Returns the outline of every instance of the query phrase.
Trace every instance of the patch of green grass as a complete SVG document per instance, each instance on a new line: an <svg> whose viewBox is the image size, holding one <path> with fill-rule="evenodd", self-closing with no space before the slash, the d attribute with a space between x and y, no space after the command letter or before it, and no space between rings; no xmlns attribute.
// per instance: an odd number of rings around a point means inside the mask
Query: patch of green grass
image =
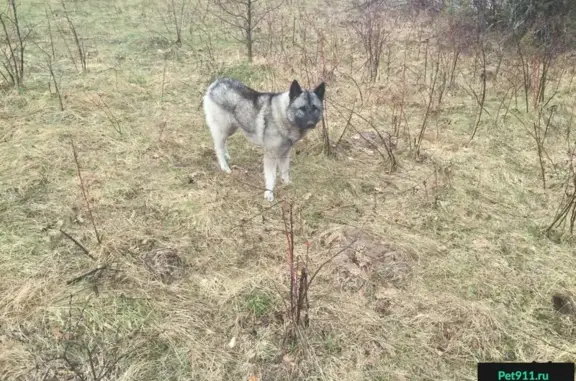
<svg viewBox="0 0 576 381"><path fill-rule="evenodd" d="M241 62L233 65L225 66L211 77L209 83L220 77L235 79L248 85L255 83L259 83L265 79L266 75L270 73L272 69L265 65L251 64L247 62Z"/></svg>
<svg viewBox="0 0 576 381"><path fill-rule="evenodd" d="M336 355L341 353L342 351L342 347L339 342L338 338L331 333L329 332L328 332L324 334L324 348L328 354L332 355Z"/></svg>
<svg viewBox="0 0 576 381"><path fill-rule="evenodd" d="M266 292L262 290L254 290L245 297L245 307L249 312L253 314L257 317L261 317L266 315L273 311L274 307L274 299Z"/></svg>

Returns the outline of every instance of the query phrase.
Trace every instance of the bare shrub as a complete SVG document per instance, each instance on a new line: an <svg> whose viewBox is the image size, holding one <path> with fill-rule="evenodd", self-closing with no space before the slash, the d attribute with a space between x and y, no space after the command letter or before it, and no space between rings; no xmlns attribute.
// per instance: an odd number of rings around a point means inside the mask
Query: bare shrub
<svg viewBox="0 0 576 381"><path fill-rule="evenodd" d="M576 157L576 145L573 141L573 124L576 114L573 113L574 105L566 128L566 132L564 137L567 145L567 167L566 172L567 172L565 184L562 190L563 193L557 209L551 222L546 230L546 234L550 239L553 233L556 229L563 230L567 228L571 235L574 233L574 229L576 222L576 169L574 161ZM556 108L551 108L550 115L546 126L550 125L550 119ZM548 128L547 126L544 132L547 132Z"/></svg>
<svg viewBox="0 0 576 381"><path fill-rule="evenodd" d="M487 73L486 69L487 65L486 58L486 49L483 37L481 34L478 34L477 48L478 48L480 55L482 68L481 69L481 77L480 75L482 86L480 96L475 95L479 107L477 116L475 124L470 140L471 141L473 140L476 134L482 118L482 115L485 109L486 92L487 80Z"/></svg>
<svg viewBox="0 0 576 381"><path fill-rule="evenodd" d="M350 128L357 133L359 138L363 140L380 155L384 162L388 162L388 173L394 172L398 166L398 161L394 151L395 145L393 142L392 136L389 132L381 131L372 122L358 113L354 109L354 104L351 108L333 101L329 102L336 111L339 109L346 111L346 117L342 111L339 111L342 117L347 119L345 128L341 135L338 139L334 148L337 148L348 128ZM356 117L365 123L371 128L370 135L374 134L374 139L371 139L365 136L367 134L358 129L352 122L352 117ZM380 151L380 146L384 147L384 152Z"/></svg>
<svg viewBox="0 0 576 381"><path fill-rule="evenodd" d="M386 21L384 17L384 8L380 4L372 2L364 7L356 7L358 14L354 15L350 24L361 43L366 57L365 67L367 68L369 80L374 83L378 77L381 60L387 40L389 39L390 31L386 29Z"/></svg>
<svg viewBox="0 0 576 381"><path fill-rule="evenodd" d="M571 181L567 184L564 195L555 216L554 217L552 223L547 227L546 234L550 237L551 232L556 228L564 227L568 221L568 227L570 234L573 234L576 220L576 176L574 176L574 170L572 167L572 176Z"/></svg>
<svg viewBox="0 0 576 381"><path fill-rule="evenodd" d="M3 39L3 43L0 47L2 56L0 58L2 66L0 69L0 74L7 85L12 86L22 86L24 78L24 67L25 59L24 55L25 49L25 37L22 33L20 23L16 2L13 0L8 0L8 7L11 11L11 14L0 13L0 23L2 27Z"/></svg>
<svg viewBox="0 0 576 381"><path fill-rule="evenodd" d="M190 0L171 0L164 2L155 2L155 9L162 22L166 35L159 33L165 38L172 41L176 45L180 46L183 41L183 26L185 25L185 21L189 16L189 10L192 9ZM199 9L198 3L194 8Z"/></svg>
<svg viewBox="0 0 576 381"><path fill-rule="evenodd" d="M200 62L200 66L207 66L211 73L218 70L218 65L216 58L216 50L214 44L214 34L210 27L206 25L203 19L201 24L197 25L196 31L201 47L200 49L195 49Z"/></svg>
<svg viewBox="0 0 576 381"><path fill-rule="evenodd" d="M574 48L573 34L576 29L576 3L568 0L510 0L502 3L503 10L501 23L517 38L521 39L527 37L532 46L540 47L545 46L553 46L559 53Z"/></svg>
<svg viewBox="0 0 576 381"><path fill-rule="evenodd" d="M35 366L31 367L29 379L40 380L52 380L61 379L91 381L101 381L120 378L122 374L123 363L127 362L137 348L126 350L125 340L133 340L138 337L139 329L134 329L128 334L123 334L126 329L122 324L114 328L110 326L104 329L95 322L90 316L90 297L80 304L71 295L69 299L68 312L61 323L54 323L50 329L36 330L43 333L42 341L33 342L30 335L25 335L21 340L22 344L36 355Z"/></svg>
<svg viewBox="0 0 576 381"><path fill-rule="evenodd" d="M279 8L282 4L282 0L278 0L268 3L262 0L214 0L215 7L214 15L222 22L233 28L232 38L246 46L246 55L249 62L253 62L253 49L255 38L255 32L257 27L267 15Z"/></svg>
<svg viewBox="0 0 576 381"><path fill-rule="evenodd" d="M323 262L311 274L309 268L309 255L310 243L306 241L306 253L304 258L295 255L294 234L293 205L286 201L282 203L282 216L284 224L284 232L287 244L287 259L289 280L289 301L284 305L291 324L287 326L284 339L294 343L297 337L297 330L301 327L309 327L309 290L314 280L321 270L329 263L352 247L358 239L358 235L354 238L343 248L331 256Z"/></svg>
<svg viewBox="0 0 576 381"><path fill-rule="evenodd" d="M420 150L422 141L428 124L428 120L430 116L432 109L434 101L434 96L437 89L437 84L439 75L440 59L440 52L438 52L436 62L435 68L431 85L428 91L428 101L425 113L420 127L420 131L416 140L416 156L420 158Z"/></svg>
<svg viewBox="0 0 576 381"><path fill-rule="evenodd" d="M539 162L541 173L541 177L543 189L546 189L546 172L544 158L546 154L545 147L545 142L550 126L556 107L551 107L548 117L545 121L544 125L542 125L543 113L542 109L539 110L537 121L533 123L533 131L531 134L536 143Z"/></svg>
<svg viewBox="0 0 576 381"><path fill-rule="evenodd" d="M52 56L51 57L48 53L46 56L46 61L49 73L53 83L58 100L59 104L60 111L64 111L63 97L62 96L60 89L59 82L57 78L54 70Z"/></svg>
<svg viewBox="0 0 576 381"><path fill-rule="evenodd" d="M57 29L67 50L69 57L73 63L77 70L84 72L87 70L87 63L88 55L84 43L84 39L80 37L76 24L72 18L66 6L66 2L63 0L61 1L63 18L64 18L66 27L60 24L62 23L56 23ZM71 34L73 39L71 47L66 37L67 34ZM51 25L49 22L49 29L51 44L53 50L53 39L51 31ZM58 14L52 10L49 4L47 4L48 9L50 9L52 15ZM80 70L78 67L78 61L80 64ZM50 16L47 16L49 21ZM76 53L73 52L74 49Z"/></svg>

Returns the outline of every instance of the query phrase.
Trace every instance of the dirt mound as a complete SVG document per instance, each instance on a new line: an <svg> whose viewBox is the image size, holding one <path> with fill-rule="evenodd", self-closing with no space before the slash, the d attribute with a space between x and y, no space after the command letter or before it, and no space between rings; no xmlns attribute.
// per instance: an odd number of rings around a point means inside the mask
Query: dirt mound
<svg viewBox="0 0 576 381"><path fill-rule="evenodd" d="M335 232L325 236L324 243L339 250L345 249L343 253L334 259L337 276L345 287L358 290L367 286L376 290L382 287L391 288L403 288L411 278L414 259L413 255L364 231L357 229L352 229L342 232Z"/></svg>

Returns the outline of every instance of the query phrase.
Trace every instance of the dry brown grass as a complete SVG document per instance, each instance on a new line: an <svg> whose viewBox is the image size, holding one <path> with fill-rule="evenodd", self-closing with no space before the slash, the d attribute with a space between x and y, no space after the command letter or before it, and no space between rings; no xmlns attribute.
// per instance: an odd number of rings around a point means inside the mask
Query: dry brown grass
<svg viewBox="0 0 576 381"><path fill-rule="evenodd" d="M475 380L477 361L571 361L576 356L574 315L555 312L552 298L556 293L575 294L573 239L559 234L554 242L541 233L551 221L561 196L567 157L563 135L575 110L571 73L565 74L554 99L558 116L546 144L551 160L547 190L542 190L535 143L520 122L535 117L510 107L493 120L509 83L502 78L488 84L485 113L473 142L466 145L475 123L477 105L468 88L472 70L471 57L463 57L455 85L430 115L419 158L414 158L414 141L426 109L431 68L425 81L423 47L416 40L434 31L417 20L399 19L390 36L391 63L384 62L376 84L364 83L360 47L342 21L346 13L335 4L329 14L321 2L299 15L295 1L275 23L263 23L261 33L277 39L283 36L289 52L281 53L280 42L256 44L253 68L241 63L243 48L222 40L220 31L213 29L215 62L199 39L184 32L182 48L174 47L157 34L168 35L155 6L136 0L125 2L74 2L69 9L88 53L88 72L77 74L61 39L55 37L59 58L52 63L64 98L64 111L59 110L57 96L46 87L51 76L31 47L25 89L4 91L1 103L0 158L0 380L94 380L245 380L254 375L260 380ZM231 140L233 172L229 177L218 170L200 106L201 94L219 67L258 88L281 90L295 77L310 86L319 80L322 59L316 57L316 28L324 30L327 72L336 66L328 81L328 119L333 143L346 125L352 103L356 100L355 110L379 130L392 133L394 107L405 92L405 121L394 140L399 169L391 174L369 124L355 116L333 158L323 157L319 131L299 144L293 166L294 185L279 188L279 196L294 201L295 253L303 256L310 241L311 271L355 238L359 240L320 272L310 290L310 327L299 330L297 343L284 342L288 278L281 208L262 201L261 153L239 136ZM35 27L37 44L47 44L43 3L32 2L21 10L22 20ZM79 184L69 137L75 141L88 199L103 242L98 245ZM309 65L302 65L303 50L292 46L292 15L298 16L296 40L302 42L302 27L306 25ZM77 239L97 260L87 257L60 229ZM106 268L69 285L73 278L105 264ZM512 78L515 74L511 59L502 64ZM358 132L371 133L372 144L358 136ZM112 114L122 129L118 130L110 120Z"/></svg>

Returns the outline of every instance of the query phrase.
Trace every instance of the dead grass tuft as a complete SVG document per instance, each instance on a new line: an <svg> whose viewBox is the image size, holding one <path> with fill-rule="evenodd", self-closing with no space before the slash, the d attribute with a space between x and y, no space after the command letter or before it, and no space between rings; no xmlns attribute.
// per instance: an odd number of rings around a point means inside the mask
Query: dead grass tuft
<svg viewBox="0 0 576 381"><path fill-rule="evenodd" d="M150 251L144 255L143 260L145 264L153 274L163 282L169 284L173 282L174 280L182 277L184 264L181 258L175 249L168 248L167 248Z"/></svg>

